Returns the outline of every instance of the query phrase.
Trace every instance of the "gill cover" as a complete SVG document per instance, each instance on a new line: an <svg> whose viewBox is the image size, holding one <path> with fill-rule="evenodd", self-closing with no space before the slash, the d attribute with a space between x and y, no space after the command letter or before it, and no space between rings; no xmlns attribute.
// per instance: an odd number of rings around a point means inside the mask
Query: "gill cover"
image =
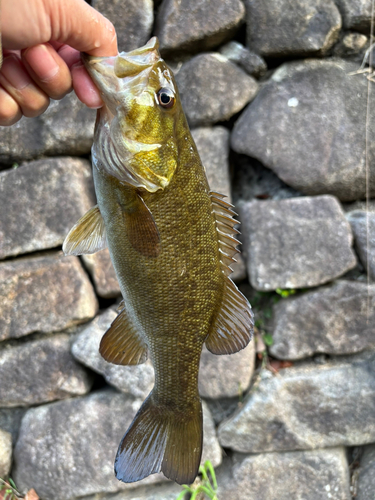
<svg viewBox="0 0 375 500"><path fill-rule="evenodd" d="M86 68L99 88L105 105L98 111L92 155L96 167L137 188L143 188L150 192L165 188L170 182L177 165L176 125L181 109L179 102L177 89L172 73L161 58L158 49L158 39L154 36L145 46L130 52L122 52L118 56L105 58L84 56ZM163 103L170 97L168 107ZM160 91L164 92L160 98Z"/></svg>

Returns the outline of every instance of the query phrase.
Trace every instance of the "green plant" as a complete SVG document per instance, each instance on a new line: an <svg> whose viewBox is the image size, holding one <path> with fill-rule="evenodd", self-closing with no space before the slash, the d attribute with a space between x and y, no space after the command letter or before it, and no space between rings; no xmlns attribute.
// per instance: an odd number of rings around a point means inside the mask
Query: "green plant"
<svg viewBox="0 0 375 500"><path fill-rule="evenodd" d="M183 485L183 490L178 496L176 500L184 500L186 494L189 493L190 495L190 500L197 500L199 495L204 494L208 498L212 500L218 500L217 493L217 484L215 472L213 466L211 462L207 460L204 464L200 466L199 471L202 475L202 480L200 484L196 487L191 487L187 485ZM209 478L208 473L211 475L211 481Z"/></svg>
<svg viewBox="0 0 375 500"><path fill-rule="evenodd" d="M294 289L285 289L277 288L275 292L283 298L285 298L296 293L296 290Z"/></svg>
<svg viewBox="0 0 375 500"><path fill-rule="evenodd" d="M18 491L15 484L11 478L5 480L1 478L0 479L0 499L3 500L17 500L23 498L23 497Z"/></svg>

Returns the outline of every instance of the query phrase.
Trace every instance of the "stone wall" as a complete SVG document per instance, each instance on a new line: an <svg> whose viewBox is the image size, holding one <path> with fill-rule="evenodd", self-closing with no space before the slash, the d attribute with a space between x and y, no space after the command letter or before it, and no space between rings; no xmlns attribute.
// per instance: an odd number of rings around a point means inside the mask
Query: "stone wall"
<svg viewBox="0 0 375 500"><path fill-rule="evenodd" d="M375 86L364 73L356 74L369 45L371 0L187 0L136 0L92 0L92 4L109 17L118 29L120 50L130 50L146 42L152 33L159 36L162 53L175 71L181 97L212 188L228 195L238 209L242 223L243 253L232 276L254 306L257 321L254 341L238 355L217 357L203 350L199 384L204 403L204 460L209 459L217 469L220 500L327 500L374 500L375 480L375 199L366 206L366 116L368 89L370 108L367 124L368 193L375 198ZM95 115L70 94L37 119L24 119L10 128L0 128L0 477L11 475L22 492L33 487L43 500L96 499L173 500L182 489L156 474L137 484L124 485L113 477L113 463L118 443L154 382L151 363L127 368L108 364L97 354L100 337L115 316L120 293L107 251L81 258L62 256L61 244L70 227L95 203L89 159Z"/></svg>

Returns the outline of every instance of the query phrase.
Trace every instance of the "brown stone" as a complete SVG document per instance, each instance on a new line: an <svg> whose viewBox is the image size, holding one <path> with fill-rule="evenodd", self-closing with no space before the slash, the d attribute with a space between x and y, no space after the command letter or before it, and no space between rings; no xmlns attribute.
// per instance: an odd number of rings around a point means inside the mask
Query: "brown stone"
<svg viewBox="0 0 375 500"><path fill-rule="evenodd" d="M91 378L82 366L76 362L70 352L70 336L63 334L20 344L16 346L8 346L0 350L0 407L30 406L68 397L86 394L91 389Z"/></svg>
<svg viewBox="0 0 375 500"><path fill-rule="evenodd" d="M94 254L82 256L84 264L91 276L92 277L97 295L104 298L111 298L121 296L121 290L113 267L108 249L105 249Z"/></svg>
<svg viewBox="0 0 375 500"><path fill-rule="evenodd" d="M61 252L7 261L0 263L0 340L11 338L18 338L33 332L51 332L60 331L73 325L84 322L95 316L98 306L93 288L77 257L64 257Z"/></svg>
<svg viewBox="0 0 375 500"><path fill-rule="evenodd" d="M7 170L0 173L0 251L0 259L7 257L44 249L54 248L61 245L68 232L81 216L95 204L95 198L90 163L86 160L75 158L63 157L40 160L24 164L17 169Z"/></svg>
<svg viewBox="0 0 375 500"><path fill-rule="evenodd" d="M12 441L11 434L1 429L0 430L0 478L4 478L7 477L10 471L12 458Z"/></svg>

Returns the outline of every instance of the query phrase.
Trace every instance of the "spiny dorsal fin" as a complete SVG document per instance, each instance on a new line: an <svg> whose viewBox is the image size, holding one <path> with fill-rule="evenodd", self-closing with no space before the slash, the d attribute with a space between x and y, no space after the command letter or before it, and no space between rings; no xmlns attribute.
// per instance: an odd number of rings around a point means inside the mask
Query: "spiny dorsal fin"
<svg viewBox="0 0 375 500"><path fill-rule="evenodd" d="M129 317L126 309L124 308L112 323L111 326L104 335L101 341L99 351L103 358L110 363L121 365L132 365L141 364L145 362L148 356L146 343L133 324Z"/></svg>
<svg viewBox="0 0 375 500"><path fill-rule="evenodd" d="M222 303L221 307L215 319L205 343L208 350L215 354L232 354L246 347L252 338L254 321L250 304L229 277L226 276Z"/></svg>
<svg viewBox="0 0 375 500"><path fill-rule="evenodd" d="M106 232L103 219L97 205L92 208L82 217L78 221L69 232L63 243L63 251L65 255L73 255L92 254L105 248L107 244L106 239Z"/></svg>
<svg viewBox="0 0 375 500"><path fill-rule="evenodd" d="M231 265L237 260L233 257L238 253L237 246L241 243L233 236L240 232L234 227L240 223L232 216L237 215L234 211L232 205L224 200L225 196L219 193L211 191L210 195L213 211L216 221L216 226L218 234L220 258L224 275L229 276L232 272Z"/></svg>

